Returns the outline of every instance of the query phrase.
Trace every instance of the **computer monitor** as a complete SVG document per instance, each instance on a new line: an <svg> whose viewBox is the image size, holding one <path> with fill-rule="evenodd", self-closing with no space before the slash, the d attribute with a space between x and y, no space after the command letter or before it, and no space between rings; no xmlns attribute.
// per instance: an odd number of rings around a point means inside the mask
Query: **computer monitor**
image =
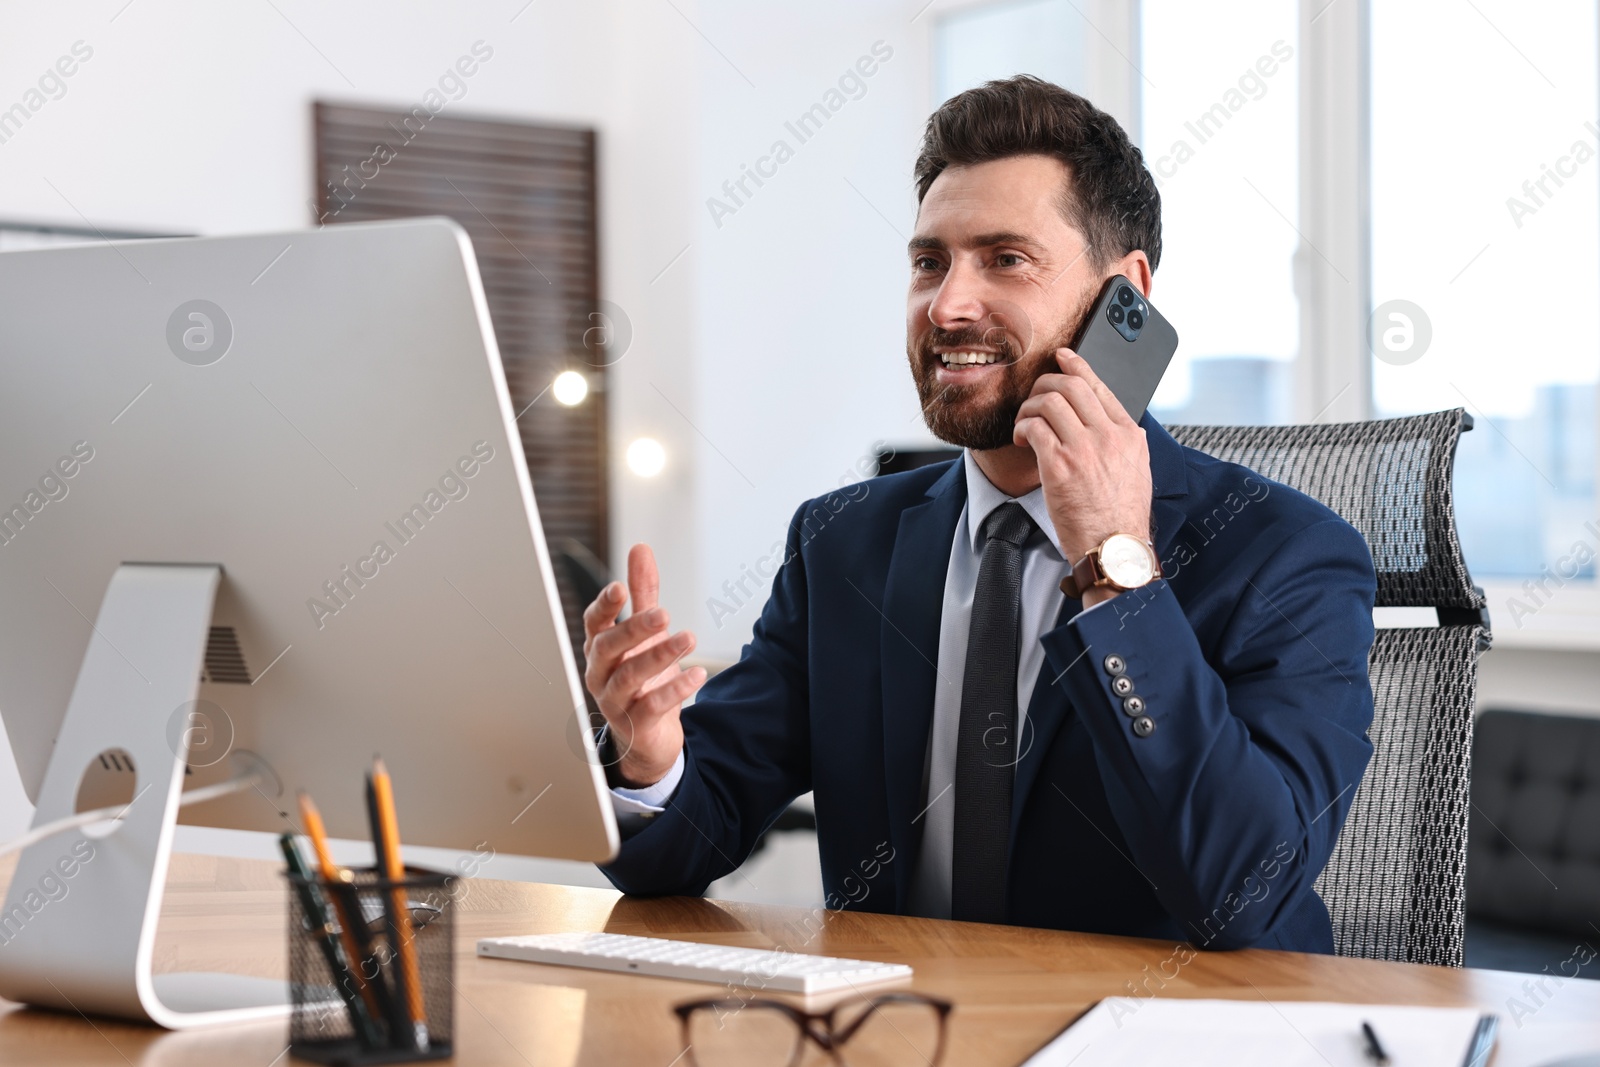
<svg viewBox="0 0 1600 1067"><path fill-rule="evenodd" d="M119 795L133 802L112 826L61 832L25 850L0 919L0 996L145 1019L176 1028L281 1012L286 986L218 976L150 976L150 952L174 822L280 833L296 824L295 792L309 791L335 837L367 838L362 775L380 752L391 772L406 843L594 861L614 856L618 842L505 378L468 236L448 219L414 219L269 235L120 242L0 254L0 368L0 711L38 826ZM217 784L244 770L259 773L257 786L177 812L179 791Z"/></svg>

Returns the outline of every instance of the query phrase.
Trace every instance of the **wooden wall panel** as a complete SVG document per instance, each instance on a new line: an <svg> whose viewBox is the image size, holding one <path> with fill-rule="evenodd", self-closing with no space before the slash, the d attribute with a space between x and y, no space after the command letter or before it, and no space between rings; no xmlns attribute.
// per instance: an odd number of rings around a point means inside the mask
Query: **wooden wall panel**
<svg viewBox="0 0 1600 1067"><path fill-rule="evenodd" d="M451 216L471 234L512 398L541 516L553 554L569 537L603 560L608 558L605 366L610 360L602 332L588 329L599 306L595 132L587 129L439 116L423 119L415 112L316 103L314 113L318 219L326 224L430 215ZM590 379L590 397L574 408L562 407L545 391L557 373L566 369L582 370ZM581 604L559 562L556 571L574 649L582 646Z"/></svg>

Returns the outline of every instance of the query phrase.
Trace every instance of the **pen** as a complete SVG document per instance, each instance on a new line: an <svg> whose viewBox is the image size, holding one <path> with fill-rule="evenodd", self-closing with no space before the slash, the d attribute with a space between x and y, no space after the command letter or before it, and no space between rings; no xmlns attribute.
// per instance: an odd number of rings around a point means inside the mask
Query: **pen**
<svg viewBox="0 0 1600 1067"><path fill-rule="evenodd" d="M313 846L320 873L339 920L340 934L345 956L351 963L350 973L368 1008L370 1018L383 1017L378 998L383 997L384 991L380 981L375 994L368 976L363 973L364 955L357 940L357 931L364 929L357 899L341 900L339 890L348 881L349 873L334 862L320 814L308 794L301 792L299 798L303 824Z"/></svg>
<svg viewBox="0 0 1600 1067"><path fill-rule="evenodd" d="M380 947L370 924L366 919L359 889L350 870L341 868L338 872L338 880L327 887L340 900L345 914L358 917L353 924L364 979L378 1001L377 1015L386 1021L389 1047L408 1047L412 1042L413 1027L398 993L392 990L385 978L385 965L390 960L387 950Z"/></svg>
<svg viewBox="0 0 1600 1067"><path fill-rule="evenodd" d="M392 945L399 957L399 968L394 972L412 1022L415 1047L426 1050L429 1042L420 972L405 889L396 887L385 897L386 909ZM405 874L390 776L381 758L375 757L372 771L367 782L367 796L374 846L380 870L390 882L403 881Z"/></svg>
<svg viewBox="0 0 1600 1067"><path fill-rule="evenodd" d="M1370 1023L1363 1020L1361 1025L1365 1041L1365 1055L1374 1063L1381 1066L1390 1064L1390 1059L1379 1040L1377 1035Z"/></svg>
<svg viewBox="0 0 1600 1067"><path fill-rule="evenodd" d="M279 842L311 932L315 936L341 997L345 1003L353 1030L365 1046L372 1048L382 1047L382 1038L364 1004L353 978L353 964L347 956L317 890L292 833L285 833L280 836Z"/></svg>

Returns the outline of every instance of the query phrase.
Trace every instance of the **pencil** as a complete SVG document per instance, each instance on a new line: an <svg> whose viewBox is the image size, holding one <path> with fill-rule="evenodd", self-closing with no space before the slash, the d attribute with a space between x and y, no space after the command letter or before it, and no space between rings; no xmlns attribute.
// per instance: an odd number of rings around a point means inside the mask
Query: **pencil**
<svg viewBox="0 0 1600 1067"><path fill-rule="evenodd" d="M395 888L389 895L389 922L400 964L397 976L403 979L404 994L413 1026L416 1048L427 1049L429 1041L420 971L409 909L404 888ZM391 882L403 881L405 874L391 780L381 757L375 757L368 787L369 810L373 820L374 847L384 874Z"/></svg>
<svg viewBox="0 0 1600 1067"><path fill-rule="evenodd" d="M364 951L374 951L375 977L383 983L385 1012L393 1047L416 1048L416 1025L411 1013L403 968L398 961L400 934L394 918L393 896L391 892L379 889L375 891L382 908L384 934L380 956L374 949L377 943L368 924L362 926ZM365 800L371 828L375 855L375 870L379 879L388 881L389 864L371 777L369 773L365 778Z"/></svg>

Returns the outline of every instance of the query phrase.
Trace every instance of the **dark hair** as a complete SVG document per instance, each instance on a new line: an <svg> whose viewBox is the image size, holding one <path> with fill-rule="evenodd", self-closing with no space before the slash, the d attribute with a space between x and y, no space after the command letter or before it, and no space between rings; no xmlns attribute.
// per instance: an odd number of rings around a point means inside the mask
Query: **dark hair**
<svg viewBox="0 0 1600 1067"><path fill-rule="evenodd" d="M1159 265L1161 250L1160 196L1140 152L1114 118L1077 94L1033 76L1019 75L967 90L946 101L929 118L915 169L919 206L935 179L949 166L975 164L1026 154L1046 155L1060 160L1070 169L1070 182L1063 192L1062 213L1086 237L1091 261L1100 267L1129 252L1143 249L1153 270Z"/></svg>

